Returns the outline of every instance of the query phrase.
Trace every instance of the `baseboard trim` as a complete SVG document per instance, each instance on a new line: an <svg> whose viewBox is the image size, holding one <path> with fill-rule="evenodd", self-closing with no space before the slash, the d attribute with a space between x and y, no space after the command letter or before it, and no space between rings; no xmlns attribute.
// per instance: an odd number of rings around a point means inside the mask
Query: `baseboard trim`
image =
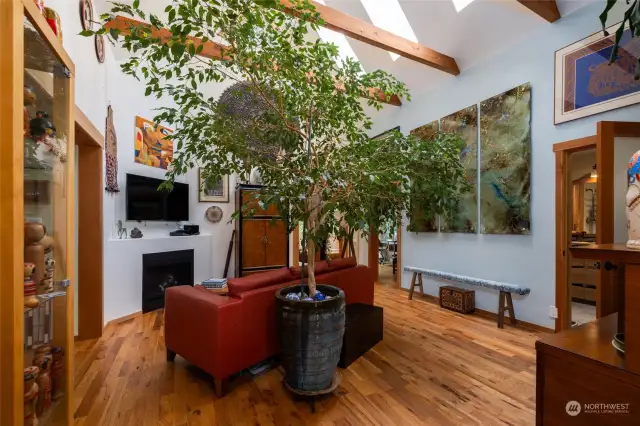
<svg viewBox="0 0 640 426"><path fill-rule="evenodd" d="M556 330L518 319L516 328L520 328L529 331L546 333L550 334L554 334ZM421 295L417 292L414 291L413 298L419 298L424 301L435 304L439 306L439 298L435 296L427 294ZM492 312L476 308L474 314L497 322L498 315ZM510 326L509 322L505 320L505 327ZM402 288L402 290L408 293L410 289Z"/></svg>
<svg viewBox="0 0 640 426"><path fill-rule="evenodd" d="M116 318L109 321L106 323L105 328L111 325L116 325L130 320L142 315L142 311L138 311L131 314L123 316L123 317Z"/></svg>

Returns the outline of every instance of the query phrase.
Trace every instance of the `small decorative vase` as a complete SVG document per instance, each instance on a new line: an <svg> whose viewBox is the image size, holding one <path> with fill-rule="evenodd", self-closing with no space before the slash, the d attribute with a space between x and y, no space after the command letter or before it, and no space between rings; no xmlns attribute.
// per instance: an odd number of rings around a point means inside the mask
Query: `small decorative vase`
<svg viewBox="0 0 640 426"><path fill-rule="evenodd" d="M64 355L65 353L63 347L53 347L52 351L52 355L53 359L51 371L52 389L52 400L58 400L64 396Z"/></svg>
<svg viewBox="0 0 640 426"><path fill-rule="evenodd" d="M47 22L61 43L63 41L63 37L62 30L60 15L53 9L45 6L44 11L44 15Z"/></svg>
<svg viewBox="0 0 640 426"><path fill-rule="evenodd" d="M636 151L631 158L628 164L627 175L628 187L626 195L626 208L628 235L627 248L640 250L640 151Z"/></svg>
<svg viewBox="0 0 640 426"><path fill-rule="evenodd" d="M24 426L37 426L38 422L36 414L36 402L39 389L36 381L39 371L38 367L32 367L34 366L24 369L24 418L23 422Z"/></svg>
<svg viewBox="0 0 640 426"><path fill-rule="evenodd" d="M53 357L49 354L42 358L42 363L38 366L40 369L40 373L36 380L39 390L39 395L36 406L36 415L40 416L51 408L51 396L52 398L51 390L52 390L50 373L52 358Z"/></svg>
<svg viewBox="0 0 640 426"><path fill-rule="evenodd" d="M40 304L39 300L36 296L37 288L35 283L31 278L34 273L35 269L35 265L32 263L24 263L24 306L31 309L36 308Z"/></svg>

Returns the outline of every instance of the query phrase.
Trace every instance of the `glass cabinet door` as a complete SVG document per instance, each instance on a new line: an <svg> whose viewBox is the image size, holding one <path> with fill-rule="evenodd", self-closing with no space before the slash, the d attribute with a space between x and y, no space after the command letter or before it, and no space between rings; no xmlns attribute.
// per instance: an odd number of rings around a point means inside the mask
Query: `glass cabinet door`
<svg viewBox="0 0 640 426"><path fill-rule="evenodd" d="M71 296L70 290L69 259L73 228L70 224L73 202L71 175L73 145L69 144L72 126L71 108L72 82L70 71L58 58L47 41L25 16L24 23L24 86L23 90L24 188L24 382L25 389L24 406L25 425L66 425L69 405L67 383L69 365L67 358L70 347Z"/></svg>

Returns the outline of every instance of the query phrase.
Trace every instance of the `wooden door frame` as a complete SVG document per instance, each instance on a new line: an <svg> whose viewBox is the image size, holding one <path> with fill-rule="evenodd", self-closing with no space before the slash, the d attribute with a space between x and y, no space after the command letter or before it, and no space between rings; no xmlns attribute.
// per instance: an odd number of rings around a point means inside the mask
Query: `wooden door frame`
<svg viewBox="0 0 640 426"><path fill-rule="evenodd" d="M568 261L570 237L570 225L573 213L570 187L571 183L571 177L569 171L569 159L571 154L578 152L597 148L598 140L595 135L554 144L553 149L555 156L555 197L556 249L555 274L556 290L556 305L558 313L555 323L555 331L559 332L571 327L571 309L569 293L569 266ZM596 224L597 230L600 225ZM600 193L600 187L597 192Z"/></svg>
<svg viewBox="0 0 640 426"><path fill-rule="evenodd" d="M104 137L80 109L76 107L75 118L76 145L78 149L78 191L77 195L78 211L78 248L77 252L78 272L76 283L82 283L76 294L78 298L78 340L101 338L103 330L103 255L104 251L103 222L103 191Z"/></svg>
<svg viewBox="0 0 640 426"><path fill-rule="evenodd" d="M602 121L597 123L596 135L554 144L556 174L555 193L556 247L556 305L558 312L555 327L556 332L571 328L571 309L569 291L569 271L568 258L570 238L569 232L572 216L569 165L569 156L573 153L595 148L598 177L597 188L596 244L614 243L614 153L616 137L640 137L640 122L624 122ZM598 284L596 292L596 317L601 318L617 311L613 275L600 269L598 273Z"/></svg>

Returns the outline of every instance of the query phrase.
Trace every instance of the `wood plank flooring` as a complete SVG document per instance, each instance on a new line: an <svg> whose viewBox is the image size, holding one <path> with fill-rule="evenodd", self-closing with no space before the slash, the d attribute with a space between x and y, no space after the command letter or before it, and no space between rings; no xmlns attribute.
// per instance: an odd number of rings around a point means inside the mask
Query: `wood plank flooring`
<svg viewBox="0 0 640 426"><path fill-rule="evenodd" d="M178 356L175 363L166 363L161 310L146 314L107 328L102 339L76 343L75 424L84 426L289 425L533 425L535 421L535 341L542 335L506 326L503 331L496 328L495 322L475 315L467 316L444 310L433 304L419 300L408 301L406 291L376 284L376 303L384 308L384 340L342 373L342 383L334 395L318 401L314 415L307 403L294 400L282 385L282 372L277 368L255 378L244 376L231 382L226 396L221 399L215 397L211 378Z"/></svg>

